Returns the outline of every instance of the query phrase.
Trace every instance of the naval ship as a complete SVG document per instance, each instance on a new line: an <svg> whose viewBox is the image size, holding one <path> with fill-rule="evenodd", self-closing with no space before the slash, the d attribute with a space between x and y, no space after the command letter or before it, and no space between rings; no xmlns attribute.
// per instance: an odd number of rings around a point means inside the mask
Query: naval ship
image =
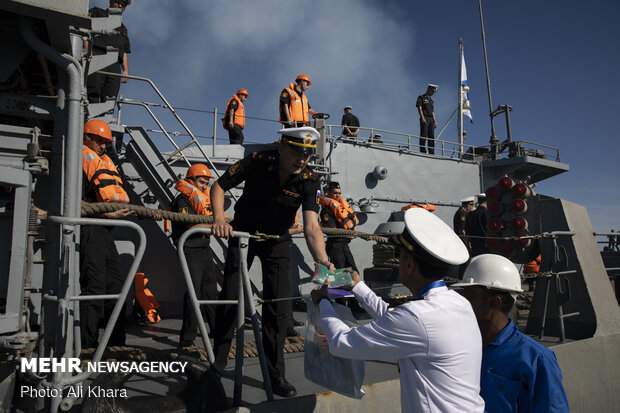
<svg viewBox="0 0 620 413"><path fill-rule="evenodd" d="M121 24L121 14L112 12L108 18L88 18L88 0L4 0L0 5L3 56L0 73L0 218L2 246L0 282L0 346L2 354L0 396L0 411L135 411L146 408L156 411L336 411L399 411L399 377L395 363L366 362L365 397L354 400L311 383L303 377L303 351L286 354L288 378L299 390L298 398L279 399L261 386L264 376L260 354L260 339L255 341L259 357L237 357L235 371L223 373L222 382L203 372L213 358L204 322L196 345L203 348L203 361L193 358L196 370L193 375L137 375L121 379L63 372L45 374L19 371L20 360L36 357L87 357L95 362L106 358L107 327L94 354L82 354L79 337L79 231L82 224L115 226L114 235L128 277L107 328L119 317L132 317L120 311L123 301L132 301L133 276L140 271L148 276L150 289L156 295L163 320L154 325L137 324L129 328L128 349L118 349L116 356L139 349L144 360L155 360L155 351L174 351L178 338L182 298L189 274L160 221L133 219L116 221L91 219L81 208L81 154L84 119L97 117L109 123L116 141L110 151L128 186L132 205L147 216L154 210L164 211L174 197L173 185L191 164L204 163L218 176L236 161L252 152L272 147L268 144L228 145L217 141L218 112L213 113L213 134L210 145L200 144L177 110L157 88L157 79L129 76L160 98L153 104L136 97L123 97L117 102L87 103L85 77L115 61L115 50L99 56L87 55L82 45L95 33L109 32ZM563 382L572 412L620 412L620 396L616 389L620 374L620 313L608 276L603 260L585 207L534 192L533 185L570 169L560 158L560 150L530 141L512 139L508 120L505 141L493 140L486 146L467 146L461 140L437 140L434 154L420 153L416 135L367 127L369 136L382 135L381 141L343 137L341 127L316 118L311 124L322 134L312 165L323 181L339 180L360 219L358 230L376 237L355 237L350 246L367 283L389 300L408 294L398 284L393 256L376 239L402 231L402 211L408 207L432 204L438 217L450 223L461 198L484 191L495 204L487 246L521 264L541 254L543 258L534 289L527 297L531 304L519 327L553 350L563 371ZM302 238L295 238L291 247L295 288L290 297L304 297L312 289L312 259ZM123 118L122 107L139 106L160 128L152 131ZM257 261L247 273L246 298L259 303L261 287L260 265ZM98 399L83 393L84 387L93 383L104 383L105 390L126 389L120 399L105 391ZM215 237L211 244L219 268L223 266L226 244ZM237 347L256 337L258 314L251 329L237 333ZM227 193L226 210L230 217L242 186ZM38 390L34 396L19 394L25 384ZM172 126L161 123L162 111L177 122ZM507 117L510 109L499 107L495 115ZM224 404L210 399L217 395L225 397Z"/></svg>

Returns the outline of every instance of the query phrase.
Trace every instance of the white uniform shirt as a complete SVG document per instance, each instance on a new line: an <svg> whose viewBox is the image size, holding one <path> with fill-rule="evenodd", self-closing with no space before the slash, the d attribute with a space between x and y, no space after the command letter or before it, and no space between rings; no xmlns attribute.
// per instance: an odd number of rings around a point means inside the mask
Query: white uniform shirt
<svg viewBox="0 0 620 413"><path fill-rule="evenodd" d="M340 320L328 300L321 300L319 324L326 336L330 352L337 357L370 360L397 360L400 368L401 406L403 412L484 412L484 402L480 395L480 373L482 353L482 340L472 308L468 301L457 293L443 286L430 289L423 300L409 302L388 310L388 305L376 295L361 281L352 289L358 301L374 320L359 328L350 328Z"/></svg>

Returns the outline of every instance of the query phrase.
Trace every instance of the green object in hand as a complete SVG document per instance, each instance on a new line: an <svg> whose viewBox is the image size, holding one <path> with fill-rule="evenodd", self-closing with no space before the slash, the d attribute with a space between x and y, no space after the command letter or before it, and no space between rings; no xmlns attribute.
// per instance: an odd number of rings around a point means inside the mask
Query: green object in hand
<svg viewBox="0 0 620 413"><path fill-rule="evenodd" d="M351 268L336 269L334 273L331 273L328 268L322 265L317 263L315 266L315 270L312 282L320 286L322 286L327 278L329 277L329 287L334 288L351 287L353 283L351 275L347 270Z"/></svg>

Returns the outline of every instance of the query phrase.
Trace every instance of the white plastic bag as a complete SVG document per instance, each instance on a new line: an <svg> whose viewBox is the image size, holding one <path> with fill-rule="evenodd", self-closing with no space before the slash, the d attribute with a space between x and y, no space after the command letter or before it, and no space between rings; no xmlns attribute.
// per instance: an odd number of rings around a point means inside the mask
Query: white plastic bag
<svg viewBox="0 0 620 413"><path fill-rule="evenodd" d="M305 336L304 367L305 375L307 379L332 391L354 398L361 399L365 393L361 388L365 373L365 361L348 359L333 356L329 352L327 341L318 324L319 314L319 309L307 298L307 313L308 319ZM339 304L334 304L334 308L341 320L351 327L358 325L349 308Z"/></svg>

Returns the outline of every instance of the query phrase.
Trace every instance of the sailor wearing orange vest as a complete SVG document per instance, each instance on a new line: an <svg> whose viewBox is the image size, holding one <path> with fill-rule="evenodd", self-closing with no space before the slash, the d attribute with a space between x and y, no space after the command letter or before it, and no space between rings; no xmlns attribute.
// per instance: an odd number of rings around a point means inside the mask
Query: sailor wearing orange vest
<svg viewBox="0 0 620 413"><path fill-rule="evenodd" d="M338 182L333 181L328 184L328 191L325 196L319 197L319 203L323 206L320 214L322 226L328 228L338 228L354 230L356 225L359 223L358 219L348 203L342 196L340 185ZM329 237L326 244L326 251L332 263L338 268L350 267L357 272L358 270L349 247L349 243L353 237L344 236L342 237Z"/></svg>
<svg viewBox="0 0 620 413"><path fill-rule="evenodd" d="M281 93L279 106L280 114L280 122L287 127L307 126L309 122L309 115L315 115L316 113L310 106L304 92L308 89L311 84L309 77L305 74L300 74L296 79L295 84L291 83L288 88L284 88Z"/></svg>
<svg viewBox="0 0 620 413"><path fill-rule="evenodd" d="M217 300L217 275L219 271L214 263L212 251L209 245L211 237L203 233L198 233L189 237L184 244L184 252L195 292L199 300ZM209 190L209 180L213 178L207 166L200 164L195 164L188 169L185 179L181 179L176 183L175 188L180 193L171 204L171 211L185 214L212 215ZM191 346L197 334L198 322L194 314L187 292L184 297L183 314L183 322L180 334L179 347L185 347ZM172 225L172 239L176 245L182 234L189 229L195 227L203 227L210 228L211 224L190 224L174 221ZM201 306L201 309L205 309L207 323L212 333L214 327L215 311L212 306Z"/></svg>
<svg viewBox="0 0 620 413"><path fill-rule="evenodd" d="M223 127L228 130L230 144L243 144L244 139L243 130L245 127L245 112L244 103L249 96L247 89L239 89L228 101L226 105L225 117L223 119Z"/></svg>
<svg viewBox="0 0 620 413"><path fill-rule="evenodd" d="M83 175L82 204L97 202L114 202L129 203L129 198L123 187L123 182L115 166L109 157L105 154L106 146L113 141L111 130L107 123L101 120L89 120L84 126ZM82 225L80 233L80 286L82 295L119 294L125 278L121 270L118 252L109 229L102 226ZM92 348L98 345L99 320L109 318L115 305L115 300L80 300L80 321L82 348ZM115 326L108 343L111 346L125 345L124 321L121 315ZM102 214L102 218L119 219L134 214L129 209L125 208L116 211Z"/></svg>

